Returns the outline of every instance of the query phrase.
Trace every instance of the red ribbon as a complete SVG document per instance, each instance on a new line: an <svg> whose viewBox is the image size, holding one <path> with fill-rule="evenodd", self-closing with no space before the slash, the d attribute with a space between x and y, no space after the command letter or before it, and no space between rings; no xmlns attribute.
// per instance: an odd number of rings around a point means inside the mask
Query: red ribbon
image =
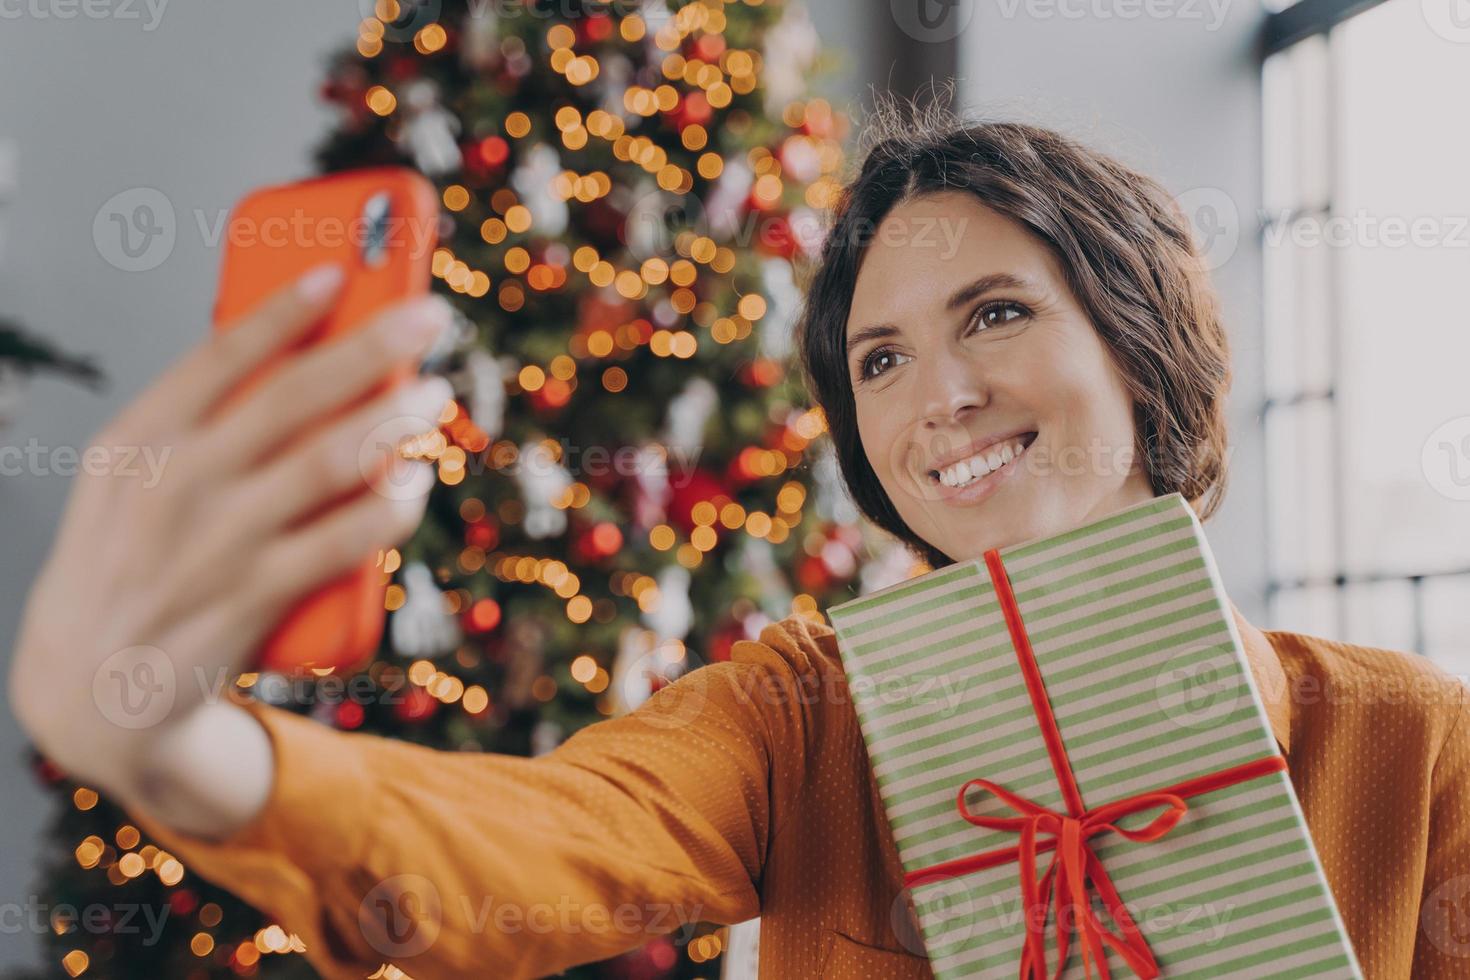
<svg viewBox="0 0 1470 980"><path fill-rule="evenodd" d="M1021 980L1047 980L1046 927L1055 901L1058 932L1058 980L1067 966L1071 932L1078 931L1085 974L1091 980L1094 962L1102 980L1110 980L1105 947L1114 950L1142 980L1159 977L1159 966L1088 840L1110 830L1138 843L1157 840L1171 831L1189 809L1185 799L1286 769L1286 760L1279 755L1266 756L1238 766L1108 803L1091 810L1085 807L1012 589L998 552L992 548L984 556L1067 811L1063 814L1024 798L987 779L971 779L960 787L955 804L963 820L993 830L1019 832L1020 844L925 867L904 875L909 886L1018 861L1027 933L1020 964ZM971 812L964 798L972 786L987 790L1019 815L1008 817L984 817ZM1161 808L1163 812L1138 831L1121 828L1114 822L1128 815ZM1093 892L1099 896L1118 930L1108 930L1093 910ZM1049 849L1055 852L1044 874L1036 878L1036 855Z"/></svg>

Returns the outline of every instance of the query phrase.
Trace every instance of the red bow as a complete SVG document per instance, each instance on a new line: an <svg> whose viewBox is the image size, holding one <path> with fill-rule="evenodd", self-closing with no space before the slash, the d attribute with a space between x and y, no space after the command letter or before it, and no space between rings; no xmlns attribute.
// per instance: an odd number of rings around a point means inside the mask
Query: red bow
<svg viewBox="0 0 1470 980"><path fill-rule="evenodd" d="M1184 799L1169 792L1147 793L1110 803L1072 818L1021 797L988 780L976 778L962 785L956 803L962 817L972 824L994 830L1019 832L1020 883L1027 931L1020 976L1046 980L1045 926L1055 900L1058 926L1058 979L1066 969L1071 932L1075 930L1080 934L1083 966L1090 980L1094 961L1102 980L1110 979L1103 945L1113 948L1142 980L1159 977L1159 968L1147 943L1124 906L1103 865L1089 846L1088 838L1112 830L1135 842L1157 841L1172 829L1188 809ZM971 813L964 797L973 785L989 791L1022 816L988 817ZM1168 808L1142 829L1132 831L1114 824L1118 818L1160 807ZM1039 835L1051 835L1055 854L1039 882L1035 874ZM1106 929L1093 910L1091 891L1094 887L1122 935Z"/></svg>

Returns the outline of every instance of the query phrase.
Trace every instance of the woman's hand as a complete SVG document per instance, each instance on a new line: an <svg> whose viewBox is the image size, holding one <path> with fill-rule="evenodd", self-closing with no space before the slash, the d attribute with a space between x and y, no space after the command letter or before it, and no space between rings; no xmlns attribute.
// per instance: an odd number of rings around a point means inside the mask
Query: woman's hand
<svg viewBox="0 0 1470 980"><path fill-rule="evenodd" d="M190 350L95 436L81 459L110 461L107 467L85 466L72 488L58 535L26 602L8 686L14 712L41 750L75 777L124 797L134 795L151 756L178 756L180 747L160 745L188 734L200 745L202 718L230 716L236 726L255 722L220 698L229 683L296 600L378 549L399 542L418 525L431 479L403 480L408 469L429 466L396 457L396 440L432 430L452 391L442 378L416 380L387 393L373 393L391 369L421 356L450 321L449 305L437 296L401 304L362 330L299 354L241 397L225 399L254 369L307 332L330 307L343 278L339 269L327 265L267 299L239 324Z"/></svg>

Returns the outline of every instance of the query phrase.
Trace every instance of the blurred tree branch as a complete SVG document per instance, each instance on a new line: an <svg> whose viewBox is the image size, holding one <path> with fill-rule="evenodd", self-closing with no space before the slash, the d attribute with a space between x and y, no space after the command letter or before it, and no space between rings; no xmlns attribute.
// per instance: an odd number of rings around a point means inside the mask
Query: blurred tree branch
<svg viewBox="0 0 1470 980"><path fill-rule="evenodd" d="M69 354L60 350L48 342L25 332L19 325L0 317L0 364L8 364L23 374L30 375L40 371L51 371L78 381L95 390L103 385L105 376L90 358Z"/></svg>

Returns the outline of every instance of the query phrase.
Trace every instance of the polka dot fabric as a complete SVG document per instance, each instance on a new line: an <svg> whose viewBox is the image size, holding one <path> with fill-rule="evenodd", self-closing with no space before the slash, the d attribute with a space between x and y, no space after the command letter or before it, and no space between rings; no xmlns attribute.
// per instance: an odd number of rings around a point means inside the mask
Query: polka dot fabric
<svg viewBox="0 0 1470 980"><path fill-rule="evenodd" d="M269 802L247 827L218 843L174 832L146 813L132 813L141 828L190 870L235 892L304 940L308 958L325 978L365 977L389 961L415 978L538 977L640 945L687 920L732 923L761 915L761 978L930 978L829 625L794 615L735 645L731 660L691 672L628 715L595 723L539 759L446 752L363 733L343 733L267 705L247 705L271 737L278 769ZM1353 946L1369 980L1470 978L1470 736L1465 685L1421 657L1255 628L1236 613L1250 666Z"/></svg>

